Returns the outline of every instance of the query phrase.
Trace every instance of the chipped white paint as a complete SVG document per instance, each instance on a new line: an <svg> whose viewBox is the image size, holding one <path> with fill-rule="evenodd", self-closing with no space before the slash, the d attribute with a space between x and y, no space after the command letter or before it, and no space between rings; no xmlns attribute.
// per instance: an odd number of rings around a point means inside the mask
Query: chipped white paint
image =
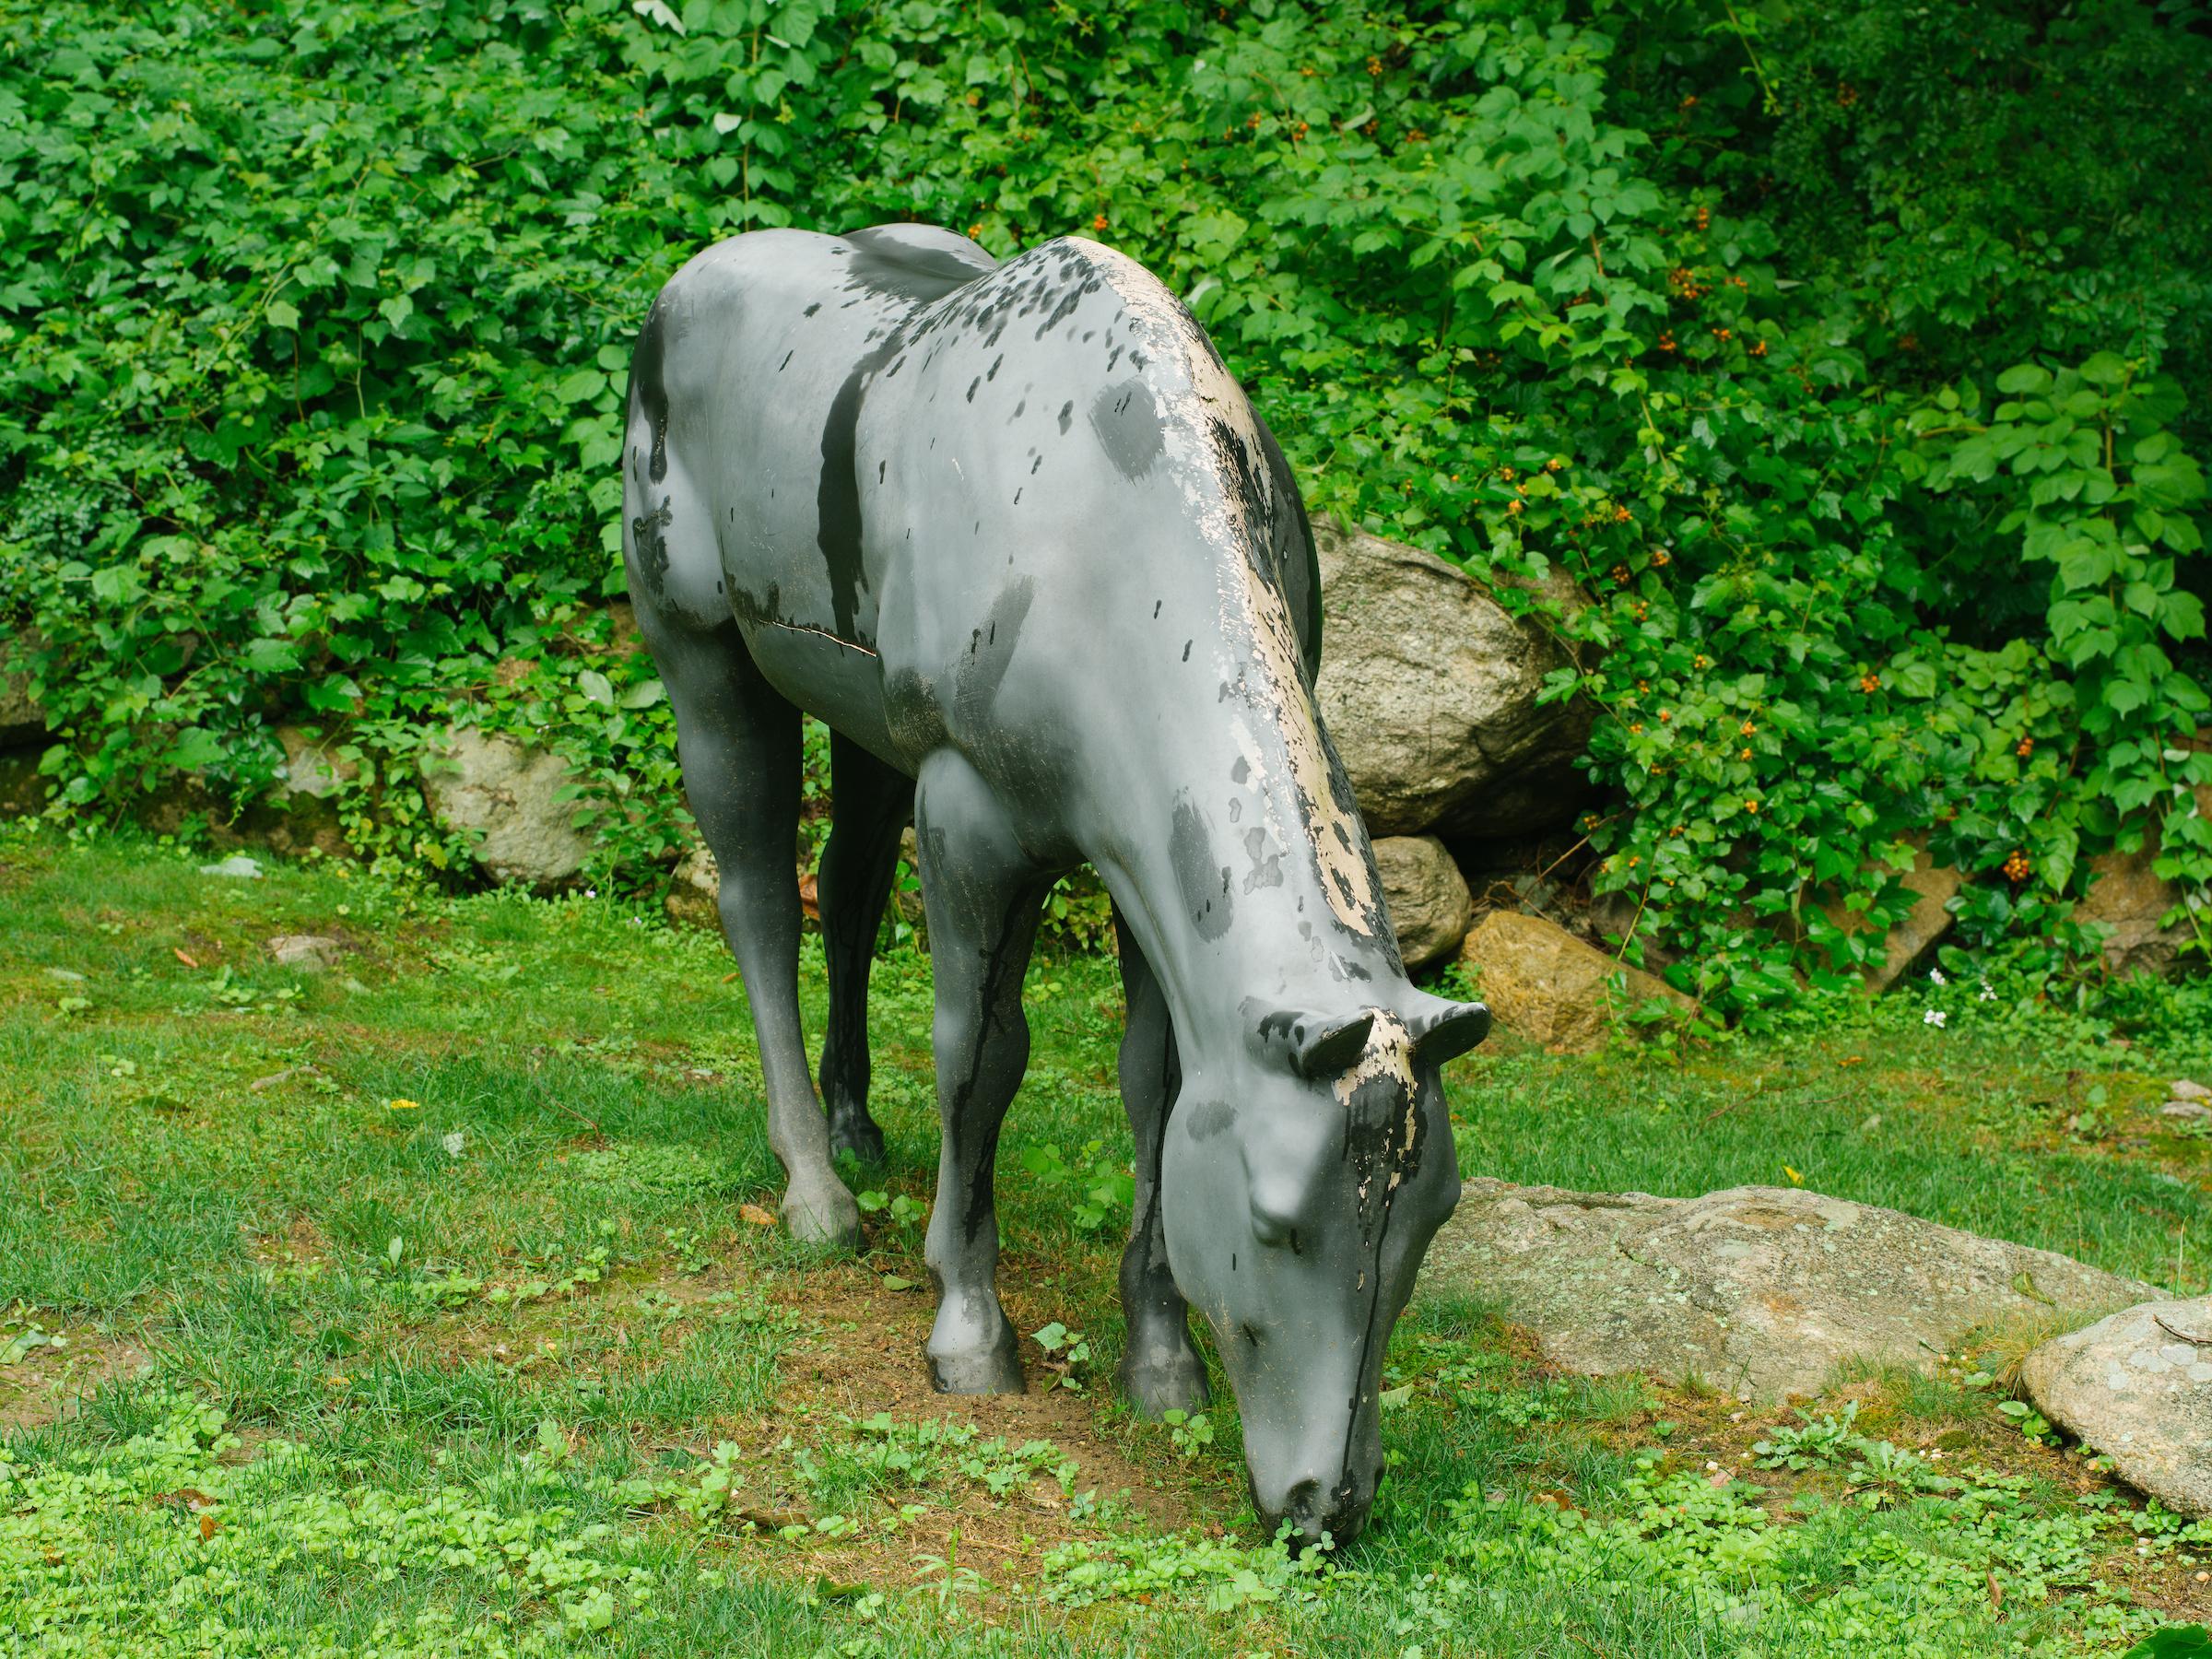
<svg viewBox="0 0 2212 1659"><path fill-rule="evenodd" d="M1383 908L1363 855L1364 833L1355 816L1337 803L1315 707L1304 681L1295 625L1280 588L1263 580L1253 560L1268 543L1272 525L1249 523L1243 501L1228 478L1209 427L1218 420L1241 443L1272 517L1271 482L1252 407L1187 312L1159 279L1122 253L1083 238L1068 238L1122 301L1132 325L1162 367L1181 368L1184 386L1160 377L1163 441L1172 456L1172 470L1202 536L1215 551L1224 650L1248 646L1250 657L1218 665L1225 678L1241 682L1288 763L1296 795L1294 826L1284 824L1281 802L1266 799L1267 824L1277 845L1310 847L1324 903L1347 931L1371 938ZM1257 778L1277 775L1244 733L1239 741Z"/></svg>
<svg viewBox="0 0 2212 1659"><path fill-rule="evenodd" d="M1339 1102L1348 1110L1358 1090L1371 1081L1388 1078L1397 1082L1407 1099L1406 1147L1411 1146L1414 1080L1412 1034L1396 1014L1376 1007L1364 1049L1359 1061L1335 1082L1334 1088Z"/></svg>

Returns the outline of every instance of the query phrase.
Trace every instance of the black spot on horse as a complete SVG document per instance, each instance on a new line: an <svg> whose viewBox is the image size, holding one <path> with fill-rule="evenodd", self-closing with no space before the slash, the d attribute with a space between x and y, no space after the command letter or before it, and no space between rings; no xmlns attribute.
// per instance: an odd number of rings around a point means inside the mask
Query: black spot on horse
<svg viewBox="0 0 2212 1659"><path fill-rule="evenodd" d="M963 240L924 228L893 225L852 231L842 239L853 248L848 268L853 279L874 292L918 303L935 302L994 268L996 264L983 249Z"/></svg>
<svg viewBox="0 0 2212 1659"><path fill-rule="evenodd" d="M861 548L862 524L855 453L855 429L866 385L876 370L897 350L901 337L896 330L854 366L832 400L819 441L822 467L818 491L818 543L824 555L830 585L835 633L842 639L865 644L857 626L861 593L867 586Z"/></svg>
<svg viewBox="0 0 2212 1659"><path fill-rule="evenodd" d="M669 415L665 378L665 332L663 301L657 298L641 329L632 359L627 402L632 421L642 417L653 438L647 477L656 484L664 479L667 466L665 443Z"/></svg>
<svg viewBox="0 0 2212 1659"><path fill-rule="evenodd" d="M1101 389L1090 406L1089 422L1110 461L1124 478L1134 481L1147 473L1164 451L1164 433L1151 390L1141 381L1132 380Z"/></svg>
<svg viewBox="0 0 2212 1659"><path fill-rule="evenodd" d="M1181 895L1200 937L1209 942L1220 938L1230 927L1233 904L1226 888L1227 867L1216 865L1205 822L1186 792L1174 805L1171 830L1170 856Z"/></svg>
<svg viewBox="0 0 2212 1659"><path fill-rule="evenodd" d="M672 523L671 498L664 496L657 509L631 520L633 541L639 566L655 597L662 594L670 560L665 533Z"/></svg>

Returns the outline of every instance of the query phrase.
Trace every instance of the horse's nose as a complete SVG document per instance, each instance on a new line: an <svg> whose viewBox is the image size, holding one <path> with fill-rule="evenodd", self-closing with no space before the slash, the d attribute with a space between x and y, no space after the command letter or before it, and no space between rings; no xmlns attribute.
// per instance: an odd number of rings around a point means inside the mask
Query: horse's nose
<svg viewBox="0 0 2212 1659"><path fill-rule="evenodd" d="M1367 1520L1368 1504L1360 1500L1348 1480L1333 1490L1323 1479L1310 1477L1293 1483L1285 1493L1279 1512L1271 1514L1262 1511L1272 1534L1286 1521L1290 1524L1294 1542L1308 1547L1320 1544L1325 1532L1333 1547L1341 1547L1358 1535Z"/></svg>

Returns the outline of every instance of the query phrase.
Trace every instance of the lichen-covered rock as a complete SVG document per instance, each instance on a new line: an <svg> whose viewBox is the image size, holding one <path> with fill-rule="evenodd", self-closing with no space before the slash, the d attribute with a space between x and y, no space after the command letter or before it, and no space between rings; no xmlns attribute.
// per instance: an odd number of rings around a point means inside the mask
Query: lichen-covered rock
<svg viewBox="0 0 2212 1659"><path fill-rule="evenodd" d="M2162 850L2159 831L2153 827L2137 851L2103 853L2087 860L2088 893L2075 910L2074 921L2104 928L2103 954L2108 970L2117 974L2168 974L2174 971L2196 935L2185 914L2168 926L2165 918L2190 901L2187 888L2159 876L2154 865ZM2212 783L2194 786L2195 813L2212 819Z"/></svg>
<svg viewBox="0 0 2212 1659"><path fill-rule="evenodd" d="M1502 1301L1509 1318L1534 1330L1553 1363L1592 1375L1638 1371L1669 1382L1695 1374L1715 1387L1747 1397L1817 1393L1838 1362L1855 1357L1919 1367L1973 1326L2059 1309L2092 1312L2141 1300L2148 1288L2053 1253L1994 1241L1900 1213L1791 1188L1737 1187L1690 1199L1579 1192L1475 1179L1430 1250L1420 1294L1456 1292Z"/></svg>
<svg viewBox="0 0 2212 1659"><path fill-rule="evenodd" d="M671 923L719 931L719 867L711 850L702 842L695 843L675 866L664 907Z"/></svg>
<svg viewBox="0 0 2212 1659"><path fill-rule="evenodd" d="M1541 830L1568 820L1582 798L1583 781L1575 767L1588 736L1591 712L1580 702L1537 704L1544 677L1567 661L1556 643L1535 623L1517 620L1465 573L1425 552L1320 520L1313 525L1324 594L1324 653L1316 698L1372 834L1438 832L1491 838ZM1561 582L1558 597L1571 599L1571 586Z"/></svg>
<svg viewBox="0 0 2212 1659"><path fill-rule="evenodd" d="M557 756L529 747L510 736L462 726L453 730L447 744L429 753L422 771L423 790L437 820L446 830L477 831L476 858L495 881L547 888L564 885L582 868L593 843L576 825L579 806L570 791L572 780L566 764Z"/></svg>
<svg viewBox="0 0 2212 1659"><path fill-rule="evenodd" d="M1652 974L1620 963L1547 920L1512 912L1493 910L1466 935L1461 948L1462 959L1478 972L1477 988L1501 1030L1551 1048L1583 1052L1603 1047L1620 1021L1655 997L1686 1014L1697 1011L1697 1002Z"/></svg>
<svg viewBox="0 0 2212 1659"><path fill-rule="evenodd" d="M281 788L285 795L325 801L336 795L344 785L359 776L359 764L338 755L336 743L326 737L316 737L299 726L286 725L276 727L274 735L284 751L286 761Z"/></svg>
<svg viewBox="0 0 2212 1659"><path fill-rule="evenodd" d="M2109 853L2088 859L2089 884L2087 895L2075 911L2076 922L2097 924L2106 930L2102 947L2107 968L2116 974L2169 973L2194 934L2185 922L2164 926L2164 917L2185 901L2183 888L2159 876L2152 865L2158 849L2154 844L2134 853Z"/></svg>
<svg viewBox="0 0 2212 1659"><path fill-rule="evenodd" d="M1434 837L1378 837L1372 844L1387 907L1407 968L1417 968L1456 951L1473 918L1470 890L1447 848Z"/></svg>
<svg viewBox="0 0 2212 1659"><path fill-rule="evenodd" d="M2200 1298L2184 1300L2146 1301L2035 1348L2023 1363L2022 1382L2040 1411L2109 1458L2122 1477L2179 1513L2212 1514L2212 1300Z"/></svg>

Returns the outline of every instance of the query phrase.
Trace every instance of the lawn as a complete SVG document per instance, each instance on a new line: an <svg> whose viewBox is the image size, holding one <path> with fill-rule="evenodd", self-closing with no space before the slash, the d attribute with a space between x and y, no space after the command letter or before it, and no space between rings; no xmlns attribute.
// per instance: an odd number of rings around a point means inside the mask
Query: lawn
<svg viewBox="0 0 2212 1659"><path fill-rule="evenodd" d="M920 1350L931 1311L919 1253L935 1162L927 957L894 950L877 967L875 1107L890 1140L883 1169L850 1172L867 1213L859 1257L803 1250L781 1233L744 998L720 942L612 899L443 896L325 865L267 864L259 880L201 874L215 856L147 841L12 830L0 841L0 1653L220 1654L1975 1654L2121 1653L2157 1626L2212 1614L2212 1534L2158 1512L2004 1403L2002 1331L1923 1374L1851 1373L1799 1407L1746 1407L1674 1378L1584 1382L1547 1372L1529 1335L1481 1303L1438 1295L1416 1304L1394 1341L1384 1432L1392 1468L1368 1535L1337 1555L1293 1558L1261 1535L1243 1498L1234 1408L1185 1423L1137 1423L1112 1390L1125 1140L1112 1077L1121 1005L1110 961L1041 959L1029 982L1035 1058L1002 1149L1003 1281L1032 1377L1020 1399L948 1399L928 1391ZM1673 1194L1790 1179L2195 1290L2211 1241L2205 1142L2156 1113L2173 1053L1952 984L1753 1041L1559 1057L1498 1039L1449 1071L1463 1170L1517 1180ZM344 953L325 972L276 965L265 942L288 933L334 935ZM822 968L809 952L804 1000L818 1022Z"/></svg>

